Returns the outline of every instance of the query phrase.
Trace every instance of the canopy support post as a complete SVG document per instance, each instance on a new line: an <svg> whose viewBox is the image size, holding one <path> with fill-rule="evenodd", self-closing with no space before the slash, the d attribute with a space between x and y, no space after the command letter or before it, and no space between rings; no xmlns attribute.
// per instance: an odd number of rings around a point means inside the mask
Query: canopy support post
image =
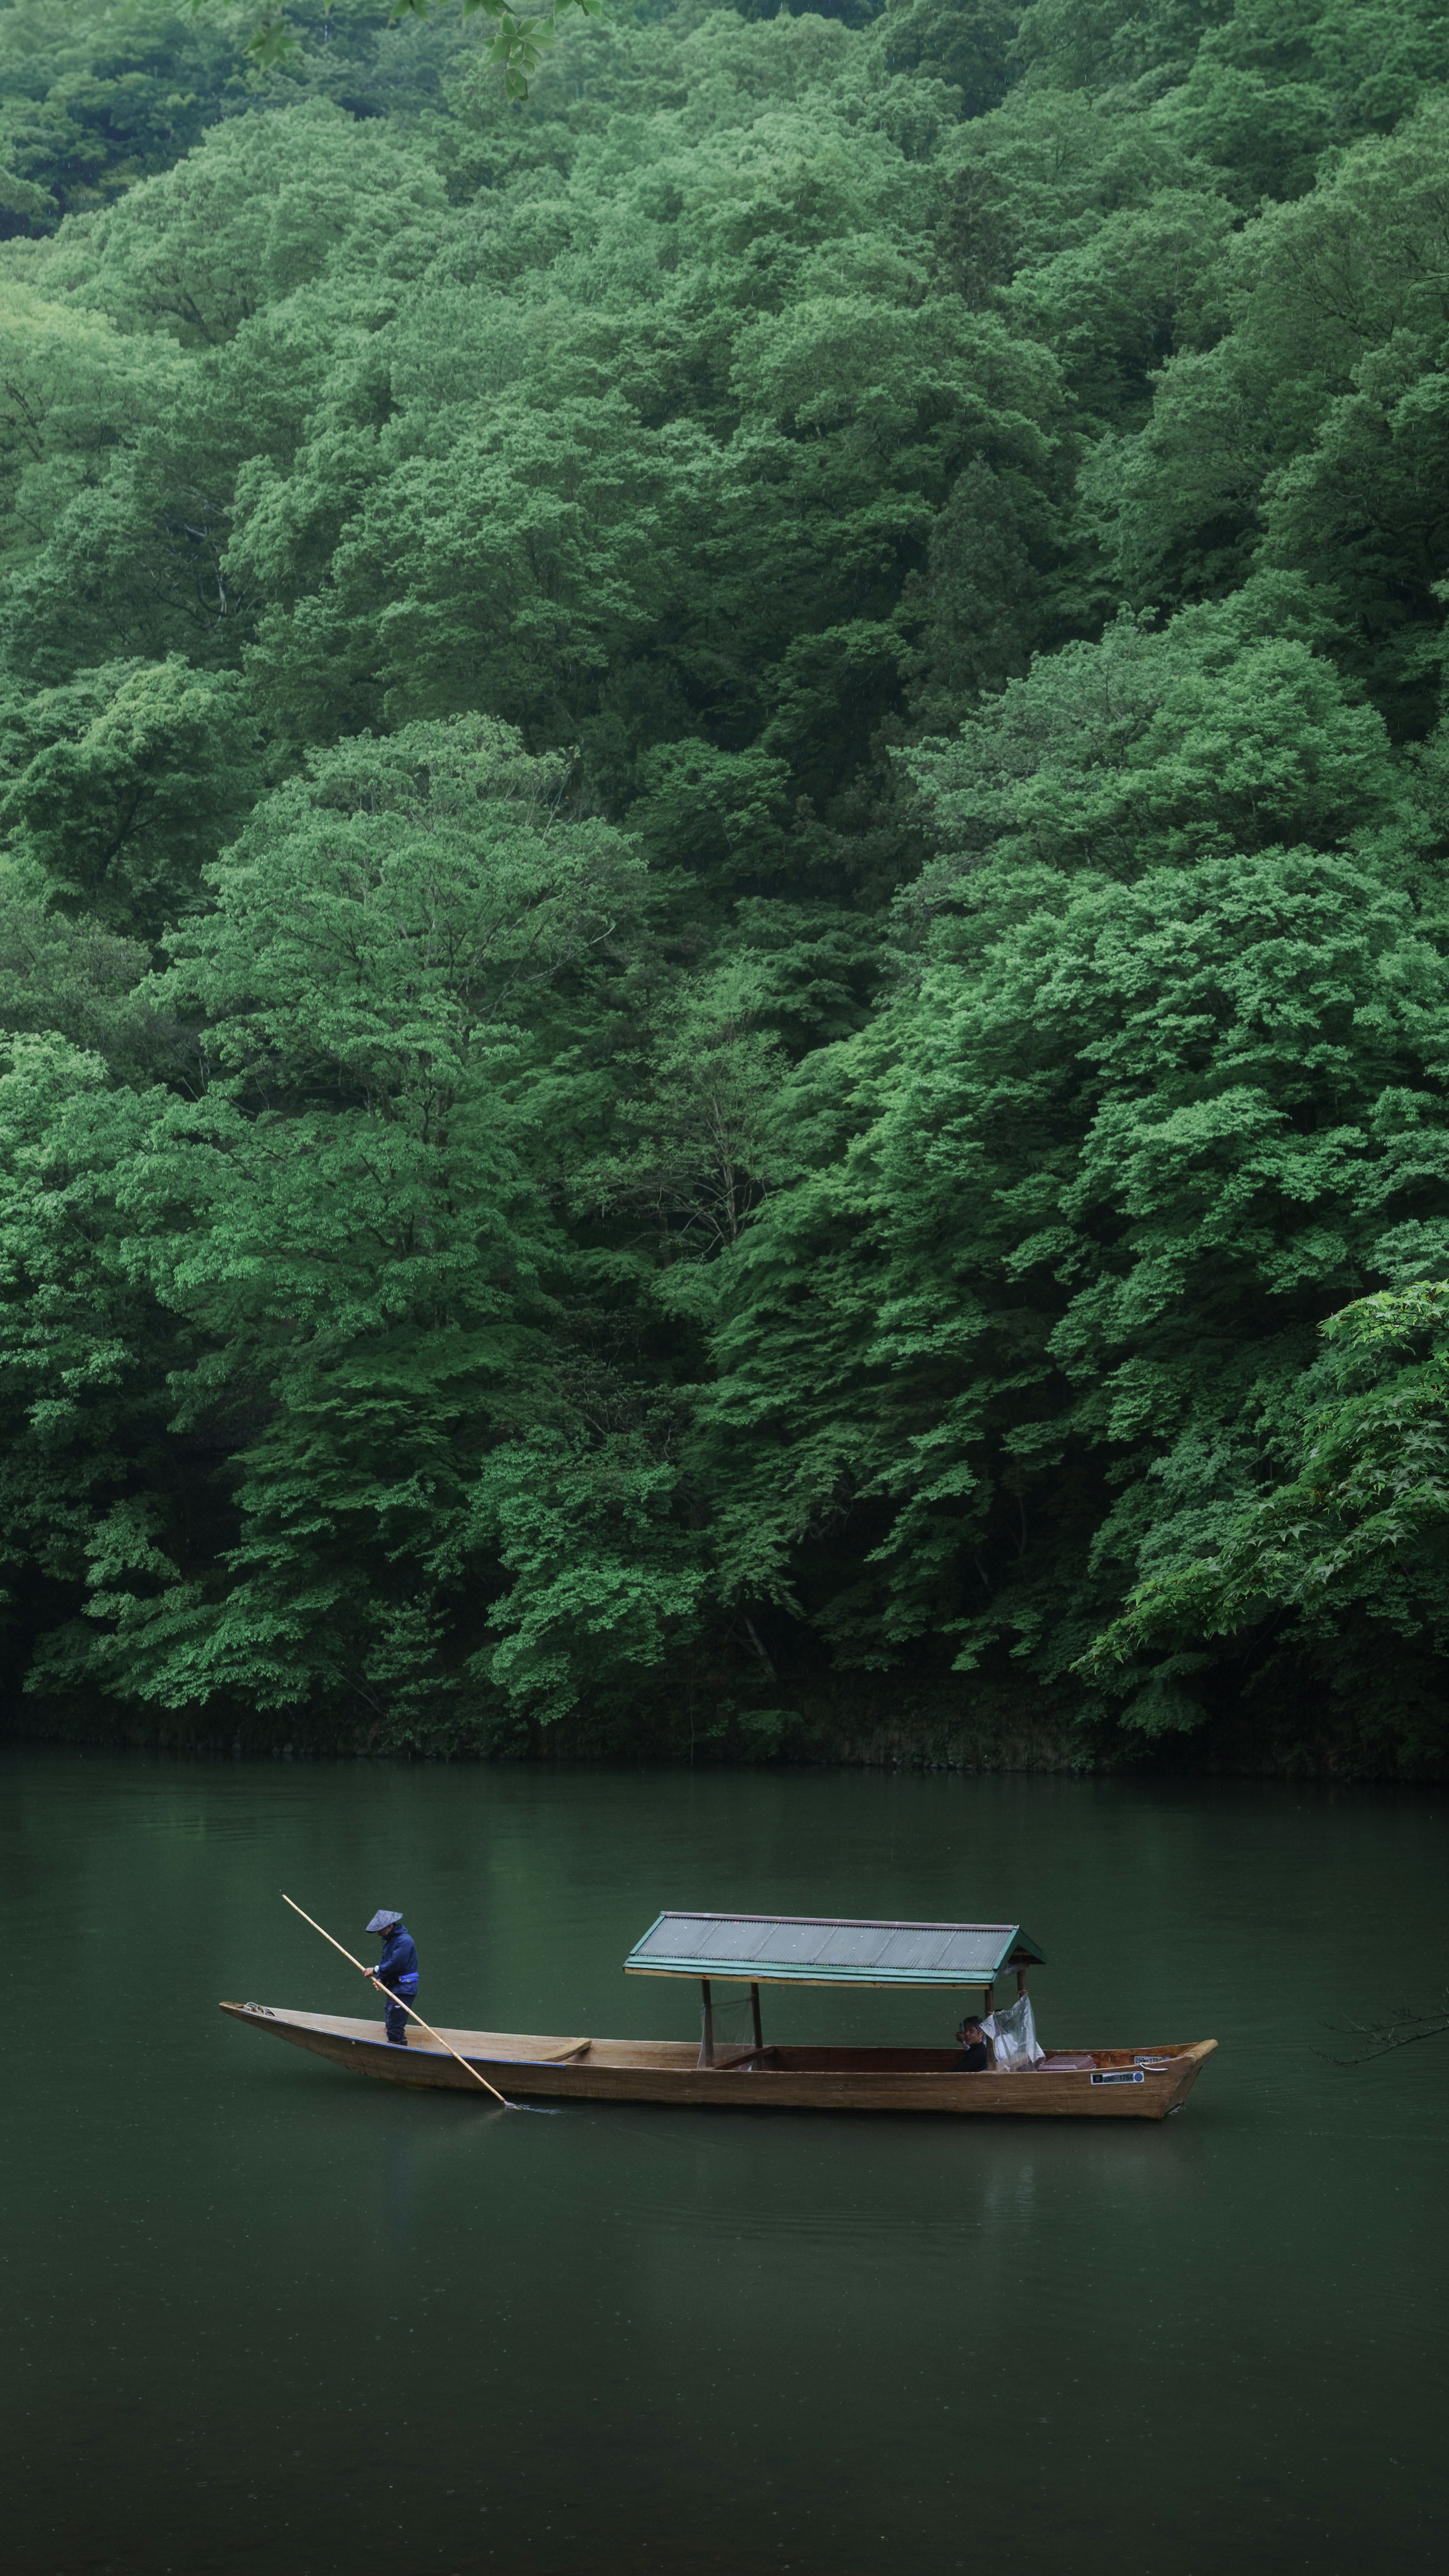
<svg viewBox="0 0 1449 2576"><path fill-rule="evenodd" d="M698 2062L701 2067L714 2067L714 2039L711 1980L704 1978L701 1982L703 2002L703 2033L700 2054Z"/></svg>
<svg viewBox="0 0 1449 2576"><path fill-rule="evenodd" d="M994 1986L988 1983L984 1989L984 2007L985 2015L989 2016L994 2009Z"/></svg>
<svg viewBox="0 0 1449 2576"><path fill-rule="evenodd" d="M760 2051L763 2046L759 1985L752 1982L750 1989L754 2049Z"/></svg>
<svg viewBox="0 0 1449 2576"><path fill-rule="evenodd" d="M1027 1973L1025 1967L1018 1967L1016 1974L1018 1998L1024 1997L1027 1991Z"/></svg>

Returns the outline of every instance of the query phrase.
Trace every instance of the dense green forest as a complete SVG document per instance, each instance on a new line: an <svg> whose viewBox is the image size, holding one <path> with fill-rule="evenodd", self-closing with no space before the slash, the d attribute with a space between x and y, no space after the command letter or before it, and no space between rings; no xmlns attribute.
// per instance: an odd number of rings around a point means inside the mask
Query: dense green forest
<svg viewBox="0 0 1449 2576"><path fill-rule="evenodd" d="M0 9L0 1538L11 1727L176 1742L814 1757L870 1743L920 1758L1204 1761L1433 1775L1449 1729L1449 755L1441 714L1449 567L1449 0L840 0L830 11L628 0L563 25L525 100L506 95L487 18L298 0L268 60L243 0L19 0Z"/></svg>

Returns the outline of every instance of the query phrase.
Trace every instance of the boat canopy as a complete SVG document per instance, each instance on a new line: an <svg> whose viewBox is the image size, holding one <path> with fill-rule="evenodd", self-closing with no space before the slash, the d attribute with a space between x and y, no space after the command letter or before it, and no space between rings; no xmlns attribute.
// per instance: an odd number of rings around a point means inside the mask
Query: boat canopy
<svg viewBox="0 0 1449 2576"><path fill-rule="evenodd" d="M763 1983L872 1986L991 1987L1007 1969L1046 1964L1042 1952L1019 1925L664 1912L624 1961L625 1972Z"/></svg>

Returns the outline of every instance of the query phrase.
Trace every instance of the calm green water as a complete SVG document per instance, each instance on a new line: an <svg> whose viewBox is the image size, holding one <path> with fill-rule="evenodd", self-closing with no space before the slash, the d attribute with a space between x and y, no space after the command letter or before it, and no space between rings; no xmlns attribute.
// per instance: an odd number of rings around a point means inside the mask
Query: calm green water
<svg viewBox="0 0 1449 2576"><path fill-rule="evenodd" d="M1442 2402L1449 2039L1344 2077L1312 2054L1331 2019L1449 1981L1443 1802L1280 1788L859 1775L734 1775L172 1763L15 1753L0 1763L9 2026L5 2123L5 2563L9 2574L423 2576L423 2570L664 2571L670 2576L1008 2568L1014 2576L1429 2569L1449 2548ZM1181 2117L1160 2126L942 2122L592 2107L527 2118L366 2084L221 2019L217 1996L356 2010L358 1982L278 1902L283 1886L350 1943L377 1905L403 1906L419 1943L430 2019L571 2033L690 2033L688 1991L619 1975L622 1955L662 1904L1023 1919L1049 1955L1035 1986L1044 2037L1065 2045L1217 2036L1222 2046ZM949 1999L766 1997L774 2035L941 2033Z"/></svg>

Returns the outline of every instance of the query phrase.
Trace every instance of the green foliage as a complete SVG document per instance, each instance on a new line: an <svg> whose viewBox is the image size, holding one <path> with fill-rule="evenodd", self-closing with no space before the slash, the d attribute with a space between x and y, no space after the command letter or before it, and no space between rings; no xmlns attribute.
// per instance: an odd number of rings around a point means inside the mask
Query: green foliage
<svg viewBox="0 0 1449 2576"><path fill-rule="evenodd" d="M0 17L0 1519L15 1671L86 1706L98 1692L206 1733L264 1724L385 1746L577 1743L774 1750L855 1671L1005 1709L1046 1697L1054 1726L1129 1752L1212 1723L1358 1744L1366 1764L1443 1762L1441 1290L1449 1255L1445 336L1449 17L1439 0L829 0L589 0L530 18L497 5L17 0Z"/></svg>
<svg viewBox="0 0 1449 2576"><path fill-rule="evenodd" d="M63 217L111 204L137 181L166 171L216 123L256 104L309 96L331 99L356 116L415 115L437 109L449 69L468 46L458 12L447 12L424 27L414 18L395 23L384 0L292 0L285 18L264 12L284 42L258 47L256 0L124 0L12 0L0 14L0 236L49 233Z"/></svg>
<svg viewBox="0 0 1449 2576"><path fill-rule="evenodd" d="M929 743L905 756L928 803L938 856L903 900L911 914L928 914L945 905L985 858L1133 876L1158 861L1181 865L1283 842L1331 846L1354 829L1390 819L1402 797L1382 719L1350 696L1331 661L1285 630L1296 617L1312 631L1312 604L1285 584L1242 593L1227 611L1187 612L1158 632L1142 617L1120 616L1097 644L1067 646L987 702L953 742Z"/></svg>
<svg viewBox="0 0 1449 2576"><path fill-rule="evenodd" d="M786 802L790 780L788 764L757 747L743 752L726 751L700 738L665 744L646 754L639 767L640 796L630 809L630 829L638 833L647 856L661 869L683 865L702 883L727 894L752 881L767 880L784 857Z"/></svg>
<svg viewBox="0 0 1449 2576"><path fill-rule="evenodd" d="M1383 1671L1381 1634L1386 1626L1411 1666L1449 1653L1449 1588L1445 1572L1444 1530L1449 1502L1449 1285L1440 1279L1379 1292L1332 1315L1322 1324L1334 1394L1309 1406L1298 1427L1301 1453L1297 1472L1235 1517L1212 1555L1181 1563L1143 1584L1082 1660L1082 1671L1116 1693L1139 1682L1142 1669L1210 1660L1183 1647L1247 1632L1259 1667L1332 1656L1350 1658L1355 1684L1391 1731L1404 1680L1403 1665Z"/></svg>
<svg viewBox="0 0 1449 2576"><path fill-rule="evenodd" d="M1425 730L1436 704L1441 606L1435 586L1449 569L1440 507L1446 236L1442 178L1449 103L1433 95L1385 139L1361 143L1330 168L1309 196L1266 211L1231 243L1216 284L1223 335L1173 356L1160 380L1151 418L1133 439L1103 442L1089 475L1126 596L1150 601L1226 593L1257 564L1292 568L1310 579L1346 629L1342 657L1405 732Z"/></svg>
<svg viewBox="0 0 1449 2576"><path fill-rule="evenodd" d="M189 906L205 867L246 814L262 782L246 708L232 676L197 673L178 657L158 665L114 663L0 709L0 833L16 858L40 864L58 902L108 928L154 937Z"/></svg>
<svg viewBox="0 0 1449 2576"><path fill-rule="evenodd" d="M223 17L198 18L181 0L133 0L122 16L101 0L19 0L0 14L0 155L5 171L0 225L6 233L49 229L63 215L105 203L189 150L220 111L237 53Z"/></svg>
<svg viewBox="0 0 1449 2576"><path fill-rule="evenodd" d="M55 1033L11 1036L0 1061L0 1409L0 1560L6 1569L12 1648L23 1657L40 1630L53 1632L82 1581L95 1532L136 1493L175 1491L165 1431L164 1370L177 1350L144 1284L128 1273L114 1192L116 1171L139 1146L148 1122L146 1095L108 1090L105 1064ZM33 990L46 994L45 965L67 1016L88 962L50 947ZM7 947L15 934L15 906L6 905ZM103 977L92 973L90 1003Z"/></svg>
<svg viewBox="0 0 1449 2576"><path fill-rule="evenodd" d="M1005 0L984 0L977 6L954 5L952 0L887 0L880 29L881 56L888 71L941 81L959 92L962 117L977 118L1000 104L1012 83L1011 52L1020 13Z"/></svg>
<svg viewBox="0 0 1449 2576"><path fill-rule="evenodd" d="M600 1439L540 1428L522 1440L501 1446L484 1461L473 1488L466 1546L496 1562L509 1580L508 1592L490 1615L489 1626L500 1633L472 1657L470 1673L544 1723L572 1712L585 1689L609 1691L626 1673L649 1675L691 1646L710 1575L696 1539L675 1508L682 1487L679 1465L648 1433L615 1432Z"/></svg>
<svg viewBox="0 0 1449 2576"><path fill-rule="evenodd" d="M502 76L504 95L511 101L527 101L530 79L557 43L559 11L575 4L587 18L602 15L602 0L553 0L546 14L515 14L503 0L458 0L464 19L481 10L498 31L487 48L487 60ZM289 12L275 0L270 0L247 40L248 55L263 68L288 65L302 49ZM427 19L429 0L391 0L388 17Z"/></svg>
<svg viewBox="0 0 1449 2576"><path fill-rule="evenodd" d="M808 1608L846 1655L876 1664L925 1634L955 1638L962 1669L1003 1634L1044 1683L1059 1679L1128 1569L1191 1553L1236 1505L1310 1352L1313 1321L1363 1273L1442 1239L1449 1145L1438 1051L1448 989L1440 955L1417 937L1408 905L1350 857L1275 850L1150 871L1132 883L1005 860L981 867L938 951L859 1041L802 1067L783 1110L787 1131L814 1147L816 1170L767 1205L741 1252L715 1341L720 1380L705 1413L731 1503L725 1573L786 1599L793 1565L809 1566Z"/></svg>
<svg viewBox="0 0 1449 2576"><path fill-rule="evenodd" d="M463 1523L488 1449L548 1408L550 1232L529 1095L530 1024L559 1044L559 979L581 983L638 901L638 865L607 825L559 818L557 771L525 757L503 727L480 718L346 745L260 805L236 849L212 872L216 907L181 938L157 1000L205 1027L193 1097L149 1094L129 1154L94 1181L126 1264L198 1355L170 1381L171 1430L230 1452L231 1544L198 1565L156 1499L127 1495L101 1518L89 1543L90 1621L57 1637L44 1669L72 1687L88 1675L164 1706L228 1699L266 1708L308 1700L414 1717L450 1687L438 1654L461 1609L434 1571L447 1558L467 1593Z"/></svg>
<svg viewBox="0 0 1449 2576"><path fill-rule="evenodd" d="M164 1034L139 990L150 960L140 943L106 930L87 915L74 920L56 909L55 889L35 862L0 857L0 1026L12 1033L34 1036L50 1033L67 1039L84 1054L97 1056L126 1076L134 1075L166 1046Z"/></svg>
<svg viewBox="0 0 1449 2576"><path fill-rule="evenodd" d="M167 332L185 347L215 348L232 338L243 322L325 274L369 273L397 232L442 210L442 188L419 156L403 151L384 134L321 101L225 123L208 136L203 147L157 178L140 183L91 224L79 260L65 258L65 236L52 256L52 273L79 287L83 299L131 332Z"/></svg>

